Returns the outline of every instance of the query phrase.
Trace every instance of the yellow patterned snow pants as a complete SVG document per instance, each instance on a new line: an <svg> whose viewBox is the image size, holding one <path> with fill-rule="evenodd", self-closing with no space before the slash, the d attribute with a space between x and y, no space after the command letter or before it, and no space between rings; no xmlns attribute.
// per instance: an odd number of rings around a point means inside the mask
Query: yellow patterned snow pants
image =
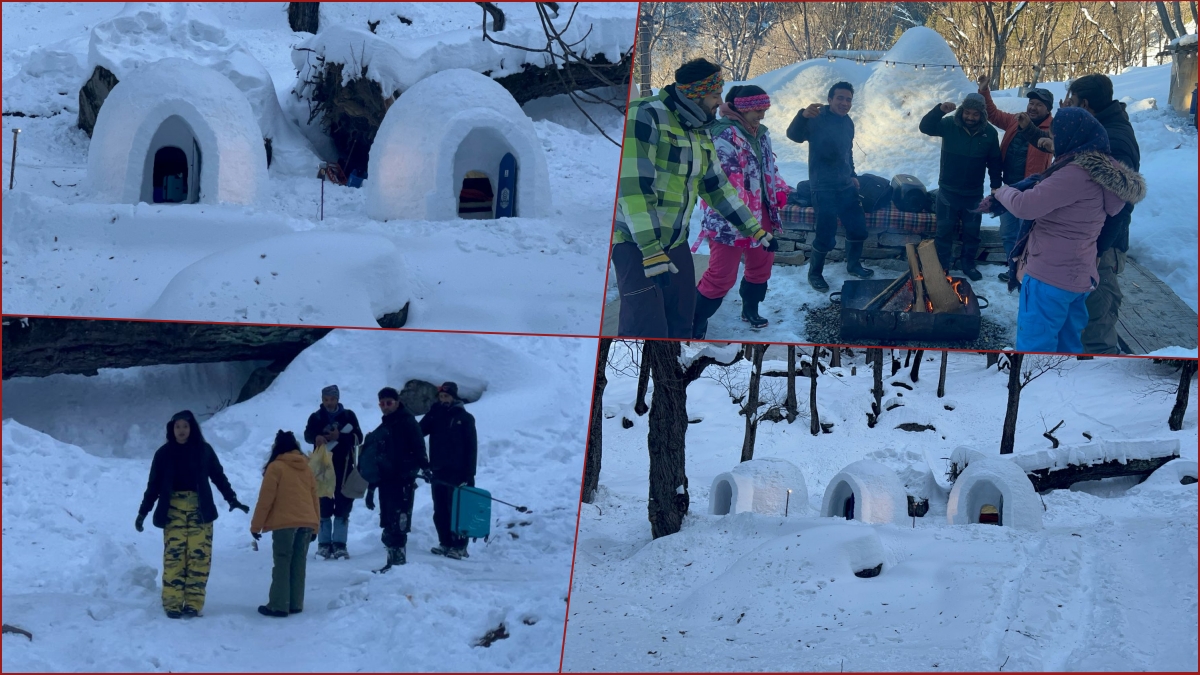
<svg viewBox="0 0 1200 675"><path fill-rule="evenodd" d="M201 523L197 492L172 492L169 507L167 525L164 529L164 549L162 603L165 611L181 611L186 608L199 612L204 609L206 585L210 569L213 531L212 523Z"/></svg>

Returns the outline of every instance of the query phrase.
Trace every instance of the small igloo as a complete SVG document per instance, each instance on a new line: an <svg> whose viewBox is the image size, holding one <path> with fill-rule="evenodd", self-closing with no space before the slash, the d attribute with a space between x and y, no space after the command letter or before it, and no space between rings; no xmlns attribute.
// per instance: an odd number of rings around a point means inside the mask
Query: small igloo
<svg viewBox="0 0 1200 675"><path fill-rule="evenodd" d="M709 514L722 515L750 512L779 516L804 515L808 508L808 495L803 474L798 467L784 459L765 457L740 463L730 471L716 475L711 487L709 498Z"/></svg>
<svg viewBox="0 0 1200 675"><path fill-rule="evenodd" d="M265 192L268 178L266 152L260 129L245 95L225 76L213 70L182 59L170 58L143 65L115 86L98 114L88 153L88 180L93 196L104 203L214 203L253 204Z"/></svg>
<svg viewBox="0 0 1200 675"><path fill-rule="evenodd" d="M950 494L947 505L947 519L950 524L964 524L983 523L1027 529L1042 529L1043 506L1024 470L1008 458L989 457L981 459L973 459L958 477Z"/></svg>
<svg viewBox="0 0 1200 675"><path fill-rule="evenodd" d="M367 214L374 219L452 220L459 217L491 219L511 200L513 216L544 217L551 214L549 175L545 155L532 122L506 89L487 76L465 69L451 69L432 74L402 93L386 114L371 147L368 163ZM502 166L515 172L515 190L507 190L502 182Z"/></svg>
<svg viewBox="0 0 1200 675"><path fill-rule="evenodd" d="M874 524L903 523L908 517L908 505L907 494L895 471L876 461L864 459L850 464L832 478L826 488L822 502L821 517L840 517Z"/></svg>

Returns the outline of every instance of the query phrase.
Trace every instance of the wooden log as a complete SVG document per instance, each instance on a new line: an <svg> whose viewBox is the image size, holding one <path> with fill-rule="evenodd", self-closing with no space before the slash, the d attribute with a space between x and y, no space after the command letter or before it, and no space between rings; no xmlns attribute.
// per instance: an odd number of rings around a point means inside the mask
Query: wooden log
<svg viewBox="0 0 1200 675"><path fill-rule="evenodd" d="M865 310L872 311L877 310L906 283L911 276L911 272L906 272L895 279L882 291L865 304L863 308Z"/></svg>
<svg viewBox="0 0 1200 675"><path fill-rule="evenodd" d="M923 313L927 311L925 300L924 286L917 256L916 245L910 243L905 245L906 255L913 281L914 291L914 299L912 311Z"/></svg>
<svg viewBox="0 0 1200 675"><path fill-rule="evenodd" d="M33 638L32 632L7 624L2 624L2 630L3 634L18 634L27 637L31 642Z"/></svg>
<svg viewBox="0 0 1200 675"><path fill-rule="evenodd" d="M925 290L932 305L934 312L963 313L965 308L947 279L945 272L940 263L933 240L925 240L916 248L921 267Z"/></svg>
<svg viewBox="0 0 1200 675"><path fill-rule="evenodd" d="M1072 465L1058 470L1042 469L1032 471L1027 474L1036 491L1040 493L1056 489L1066 489L1079 482L1126 476L1137 476L1143 481L1154 471L1166 463L1179 457L1177 454L1145 460L1139 459L1129 460L1124 463L1115 460L1090 466Z"/></svg>

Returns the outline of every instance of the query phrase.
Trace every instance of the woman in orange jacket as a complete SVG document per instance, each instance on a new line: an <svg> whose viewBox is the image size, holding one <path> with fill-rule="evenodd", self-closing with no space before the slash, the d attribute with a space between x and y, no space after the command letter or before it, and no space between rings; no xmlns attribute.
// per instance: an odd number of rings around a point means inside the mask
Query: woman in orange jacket
<svg viewBox="0 0 1200 675"><path fill-rule="evenodd" d="M264 470L264 475L251 524L251 533L257 542L263 532L272 531L273 571L268 603L258 607L259 614L272 617L285 617L302 611L303 606L307 551L319 525L319 506L316 479L294 435L280 430L277 434Z"/></svg>

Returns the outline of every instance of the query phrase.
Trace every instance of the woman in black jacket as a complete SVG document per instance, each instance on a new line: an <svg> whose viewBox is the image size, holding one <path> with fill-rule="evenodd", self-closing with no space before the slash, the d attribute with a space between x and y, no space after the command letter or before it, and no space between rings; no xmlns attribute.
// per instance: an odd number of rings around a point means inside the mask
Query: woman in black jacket
<svg viewBox="0 0 1200 675"><path fill-rule="evenodd" d="M168 618L198 617L203 609L211 558L213 522L218 516L209 482L214 483L229 505L231 511L239 509L248 514L249 508L239 502L212 447L205 442L198 423L191 412L185 410L174 415L166 426L166 443L157 450L152 462L148 483L135 524L137 531L143 531L145 518L154 508L153 525L164 530L164 554L162 603Z"/></svg>

